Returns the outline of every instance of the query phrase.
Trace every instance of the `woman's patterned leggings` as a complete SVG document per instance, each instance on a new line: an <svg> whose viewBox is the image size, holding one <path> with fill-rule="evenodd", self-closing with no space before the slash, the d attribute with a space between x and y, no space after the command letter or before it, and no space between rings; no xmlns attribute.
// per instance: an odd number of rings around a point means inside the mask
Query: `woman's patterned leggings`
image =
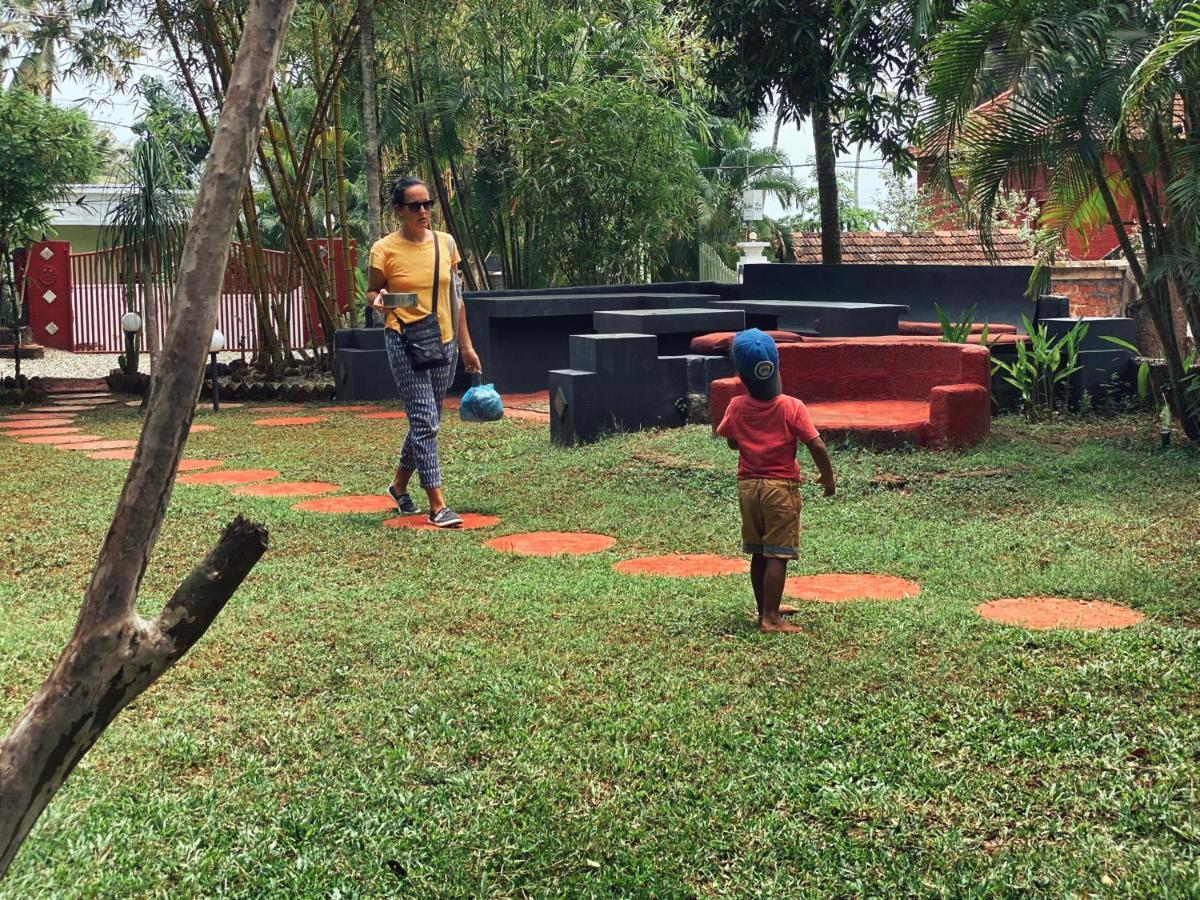
<svg viewBox="0 0 1200 900"><path fill-rule="evenodd" d="M415 372L404 349L400 333L390 328L385 330L385 340L390 366L406 410L409 426L399 459L400 468L418 471L421 486L426 489L440 487L441 481L437 440L440 421L441 405L456 370L457 360L457 341L451 341L446 347L450 365Z"/></svg>

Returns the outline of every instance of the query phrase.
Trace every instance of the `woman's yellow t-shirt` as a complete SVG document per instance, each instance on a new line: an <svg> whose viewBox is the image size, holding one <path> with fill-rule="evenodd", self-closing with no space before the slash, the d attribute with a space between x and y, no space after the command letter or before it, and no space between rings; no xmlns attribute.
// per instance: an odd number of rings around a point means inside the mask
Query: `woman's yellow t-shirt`
<svg viewBox="0 0 1200 900"><path fill-rule="evenodd" d="M432 299L434 248L433 240L417 243L404 239L398 231L379 239L371 248L368 264L384 274L387 292L415 292L418 296L418 306L387 311L385 326L393 330L401 331L401 325L417 321L432 312ZM454 335L450 294L452 273L460 260L455 242L447 235L434 231L432 236L440 242L440 272L438 292L438 318L443 342L449 342Z"/></svg>

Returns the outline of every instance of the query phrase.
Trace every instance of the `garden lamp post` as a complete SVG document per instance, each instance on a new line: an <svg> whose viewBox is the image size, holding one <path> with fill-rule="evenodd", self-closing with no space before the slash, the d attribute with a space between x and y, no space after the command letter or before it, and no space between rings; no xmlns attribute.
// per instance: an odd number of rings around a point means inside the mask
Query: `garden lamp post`
<svg viewBox="0 0 1200 900"><path fill-rule="evenodd" d="M226 341L219 329L215 328L210 343L211 365L211 372L213 407L214 412L219 410L219 385L217 371L217 355L226 347Z"/></svg>
<svg viewBox="0 0 1200 900"><path fill-rule="evenodd" d="M125 347L126 371L128 375L136 374L138 370L138 347L137 336L142 327L142 320L139 314L133 310L124 314L119 322L125 335Z"/></svg>

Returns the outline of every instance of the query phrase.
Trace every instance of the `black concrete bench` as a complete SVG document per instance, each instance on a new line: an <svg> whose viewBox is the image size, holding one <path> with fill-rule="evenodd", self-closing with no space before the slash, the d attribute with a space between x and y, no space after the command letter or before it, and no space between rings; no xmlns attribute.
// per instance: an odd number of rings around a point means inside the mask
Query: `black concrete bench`
<svg viewBox="0 0 1200 900"><path fill-rule="evenodd" d="M336 398L340 401L362 401L399 399L399 394L388 362L384 339L384 327L336 330L334 337L335 356L334 370Z"/></svg>
<svg viewBox="0 0 1200 900"><path fill-rule="evenodd" d="M898 323L900 315L909 313L909 306L901 304L882 304L862 302L767 300L739 300L735 301L716 301L710 304L717 308L742 310L746 315L746 325L767 330L793 331L803 335L827 337L844 337L894 335L898 333Z"/></svg>
<svg viewBox="0 0 1200 900"><path fill-rule="evenodd" d="M745 267L740 300L825 301L831 300L908 305L910 309L907 319L931 322L937 321L936 306L956 321L966 312L973 309L975 321L1002 322L1019 326L1022 313L1033 318L1034 304L1025 294L1033 269L1032 265L933 265L845 264L841 265L772 264Z"/></svg>
<svg viewBox="0 0 1200 900"><path fill-rule="evenodd" d="M626 310L597 312L593 314L593 326L597 333L635 333L655 335L658 339L658 355L688 355L691 338L716 331L741 331L745 326L745 314L740 310L705 308L683 308L658 310Z"/></svg>
<svg viewBox="0 0 1200 900"><path fill-rule="evenodd" d="M1136 324L1133 319L1120 317L1055 317L1040 320L1050 338L1060 338L1081 322L1087 323L1088 330L1079 346L1077 361L1079 369L1067 378L1070 407L1077 408L1085 392L1093 402L1101 402L1132 394L1135 390L1134 353L1105 339L1110 336L1136 346L1137 338Z"/></svg>
<svg viewBox="0 0 1200 900"><path fill-rule="evenodd" d="M610 333L569 336L569 368L549 371L552 442L567 446L595 441L611 432L683 425L689 421L708 421L708 388L712 381L733 375L731 361L721 356L681 355L659 356L655 334Z"/></svg>
<svg viewBox="0 0 1200 900"><path fill-rule="evenodd" d="M568 337L593 331L593 314L603 311L705 307L720 294L628 290L591 293L542 293L490 295L469 293L465 299L469 327L474 344L482 359L487 379L501 392L531 392L547 389L548 370L567 367L569 362Z"/></svg>

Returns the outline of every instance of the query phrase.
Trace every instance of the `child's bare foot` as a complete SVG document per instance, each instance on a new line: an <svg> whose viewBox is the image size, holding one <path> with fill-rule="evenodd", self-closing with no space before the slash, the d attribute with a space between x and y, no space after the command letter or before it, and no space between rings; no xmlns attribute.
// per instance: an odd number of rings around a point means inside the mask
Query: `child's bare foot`
<svg viewBox="0 0 1200 900"><path fill-rule="evenodd" d="M771 621L765 619L760 622L760 630L764 633L804 633L804 629L800 627L781 620Z"/></svg>
<svg viewBox="0 0 1200 900"><path fill-rule="evenodd" d="M792 615L800 612L799 608L789 604L785 604L781 603L779 607L779 613L782 615Z"/></svg>

